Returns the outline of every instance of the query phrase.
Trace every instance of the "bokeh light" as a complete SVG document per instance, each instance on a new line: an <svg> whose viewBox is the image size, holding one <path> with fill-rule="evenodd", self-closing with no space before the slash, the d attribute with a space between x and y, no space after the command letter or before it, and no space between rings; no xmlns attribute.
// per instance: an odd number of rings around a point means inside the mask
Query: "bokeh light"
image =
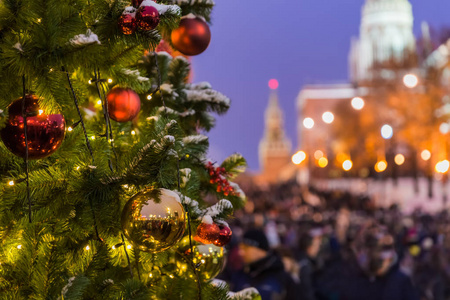
<svg viewBox="0 0 450 300"><path fill-rule="evenodd" d="M324 168L328 165L328 159L325 157L321 157L318 161L318 163L319 167Z"/></svg>
<svg viewBox="0 0 450 300"><path fill-rule="evenodd" d="M405 86L409 88L413 88L417 86L418 84L418 77L416 75L412 74L408 74L403 77L403 82Z"/></svg>
<svg viewBox="0 0 450 300"><path fill-rule="evenodd" d="M352 168L353 164L351 160L345 160L342 165L342 167L345 171L349 171Z"/></svg>
<svg viewBox="0 0 450 300"><path fill-rule="evenodd" d="M428 161L431 157L431 153L430 151L425 149L425 151L424 149L421 153L421 158L426 161Z"/></svg>
<svg viewBox="0 0 450 300"><path fill-rule="evenodd" d="M382 172L386 170L387 168L387 162L385 160L381 160L376 163L374 168L376 172Z"/></svg>
<svg viewBox="0 0 450 300"><path fill-rule="evenodd" d="M364 107L365 103L363 99L359 97L356 97L352 99L351 103L352 107L356 110L360 110Z"/></svg>
<svg viewBox="0 0 450 300"><path fill-rule="evenodd" d="M273 90L277 89L279 85L278 81L275 79L270 79L268 83L269 88Z"/></svg>
<svg viewBox="0 0 450 300"><path fill-rule="evenodd" d="M297 165L301 164L301 162L303 162L306 158L306 153L303 151L299 151L293 155L292 158L292 162Z"/></svg>
<svg viewBox="0 0 450 300"><path fill-rule="evenodd" d="M393 129L390 125L386 124L382 126L381 130L381 134L384 139L390 139L393 135Z"/></svg>
<svg viewBox="0 0 450 300"><path fill-rule="evenodd" d="M450 164L450 162L447 160L443 160L438 162L435 167L436 172L441 173L441 174L445 173L449 170Z"/></svg>
<svg viewBox="0 0 450 300"><path fill-rule="evenodd" d="M397 154L394 159L394 160L397 165L401 165L405 162L405 158L404 155L400 154Z"/></svg>
<svg viewBox="0 0 450 300"><path fill-rule="evenodd" d="M310 129L312 129L314 126L314 121L313 119L308 117L309 118L306 118L303 120L303 124L305 128Z"/></svg>
<svg viewBox="0 0 450 300"><path fill-rule="evenodd" d="M330 124L334 121L334 117L333 113L332 113L328 111L324 113L323 112L322 119L325 123Z"/></svg>
<svg viewBox="0 0 450 300"><path fill-rule="evenodd" d="M314 153L315 160L316 159L318 160L324 156L324 154L321 150L316 150Z"/></svg>

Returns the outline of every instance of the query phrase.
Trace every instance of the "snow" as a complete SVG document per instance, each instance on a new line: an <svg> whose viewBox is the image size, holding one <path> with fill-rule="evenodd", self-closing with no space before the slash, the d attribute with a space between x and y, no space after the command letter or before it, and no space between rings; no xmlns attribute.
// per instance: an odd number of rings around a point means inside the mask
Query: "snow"
<svg viewBox="0 0 450 300"><path fill-rule="evenodd" d="M204 215L206 216L203 216L202 221L202 223L212 225L214 223L212 217L208 215Z"/></svg>
<svg viewBox="0 0 450 300"><path fill-rule="evenodd" d="M205 141L208 140L208 137L204 135L191 135L183 138L182 142L185 144L197 144Z"/></svg>
<svg viewBox="0 0 450 300"><path fill-rule="evenodd" d="M230 186L231 186L236 194L238 194L241 199L245 199L246 198L245 194L242 190L239 185L233 182L229 181Z"/></svg>
<svg viewBox="0 0 450 300"><path fill-rule="evenodd" d="M17 42L13 47L14 48L21 52L23 52L22 46L21 43Z"/></svg>
<svg viewBox="0 0 450 300"><path fill-rule="evenodd" d="M162 15L169 11L170 11L176 14L181 14L181 10L179 6L175 5L168 5L160 4L156 3L151 0L145 0L141 3L140 7L148 6L152 6L156 8L158 11L160 15Z"/></svg>
<svg viewBox="0 0 450 300"><path fill-rule="evenodd" d="M95 43L100 44L102 44L101 43L98 38L98 36L89 29L88 29L86 33L87 34L80 34L73 37L69 42L71 45L78 46L86 45Z"/></svg>
<svg viewBox="0 0 450 300"><path fill-rule="evenodd" d="M181 201L179 195L174 191L162 188L160 190L161 194L160 198L162 201L165 197L166 198L170 199L175 200L180 203L181 203Z"/></svg>
<svg viewBox="0 0 450 300"><path fill-rule="evenodd" d="M122 14L124 15L129 14L134 18L135 18L136 13L136 9L132 6L128 6L127 8L126 6Z"/></svg>
<svg viewBox="0 0 450 300"><path fill-rule="evenodd" d="M212 87L210 83L205 81L204 82L200 82L195 84L191 84L190 87L190 89L194 90L198 90L211 89Z"/></svg>
<svg viewBox="0 0 450 300"><path fill-rule="evenodd" d="M144 82L149 81L149 78L141 76L140 75L140 71L138 70L132 70L124 68L125 69L122 69L124 74L129 75L131 75L137 77L137 80L141 82Z"/></svg>
<svg viewBox="0 0 450 300"><path fill-rule="evenodd" d="M170 59L172 59L172 57L169 53L165 51L160 51L162 52L158 52L158 56L165 56Z"/></svg>
<svg viewBox="0 0 450 300"><path fill-rule="evenodd" d="M167 130L172 127L176 125L177 123L177 121L175 120L171 120L166 124L165 129Z"/></svg>
<svg viewBox="0 0 450 300"><path fill-rule="evenodd" d="M187 101L190 102L203 102L201 101L220 104L227 106L230 106L230 99L221 93L211 89L204 89L202 90L196 89L192 90L185 90L185 92L187 96Z"/></svg>
<svg viewBox="0 0 450 300"><path fill-rule="evenodd" d="M205 216L208 216L215 217L220 214L226 209L233 209L233 206L230 201L226 200L227 199L223 199L214 205L207 208L206 211Z"/></svg>
<svg viewBox="0 0 450 300"><path fill-rule="evenodd" d="M228 292L227 295L233 299L246 300L250 300L254 299L254 296L259 295L260 295L257 289L253 288L247 288L237 292Z"/></svg>
<svg viewBox="0 0 450 300"><path fill-rule="evenodd" d="M160 88L161 90L166 92L170 94L174 93L173 92L173 88L172 90L173 85L171 84L165 83L161 85Z"/></svg>
<svg viewBox="0 0 450 300"><path fill-rule="evenodd" d="M190 109L181 113L179 113L180 117L185 117L193 115L197 112L196 111L192 109Z"/></svg>
<svg viewBox="0 0 450 300"><path fill-rule="evenodd" d="M170 143L175 143L175 137L171 135L166 135L165 137L164 135L164 140Z"/></svg>

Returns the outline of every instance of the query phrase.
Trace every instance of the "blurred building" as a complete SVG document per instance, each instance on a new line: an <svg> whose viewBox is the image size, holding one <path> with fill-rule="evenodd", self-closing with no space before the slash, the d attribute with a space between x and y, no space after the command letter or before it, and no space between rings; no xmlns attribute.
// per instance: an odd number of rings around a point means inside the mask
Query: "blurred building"
<svg viewBox="0 0 450 300"><path fill-rule="evenodd" d="M344 107L352 110L351 103L352 99L356 97L365 98L371 91L370 86L375 79L383 78L387 80L395 80L399 73L398 68L394 71L389 68L393 65L398 66L407 65L405 61L410 61L416 50L416 42L413 32L413 18L412 7L408 0L366 0L362 8L362 14L359 38L352 38L349 56L349 84L330 84L308 85L303 87L297 98L298 121L297 125L298 141L298 148L307 152L309 165L317 164L318 155L314 158L315 151L320 150L330 163L335 161L335 155L343 148L338 141L333 140L333 127L336 121L331 119L326 119L325 112L334 113L338 111L342 112ZM349 125L348 131L356 130ZM353 115L348 115L349 119Z"/></svg>
<svg viewBox="0 0 450 300"><path fill-rule="evenodd" d="M268 105L265 112L265 126L264 135L259 144L259 160L261 169L261 173L255 178L262 183L272 183L281 180L280 176L284 169L291 168L290 164L291 152L291 141L287 137L284 130L284 120L283 113L279 105L278 97L276 88L272 88L270 93Z"/></svg>

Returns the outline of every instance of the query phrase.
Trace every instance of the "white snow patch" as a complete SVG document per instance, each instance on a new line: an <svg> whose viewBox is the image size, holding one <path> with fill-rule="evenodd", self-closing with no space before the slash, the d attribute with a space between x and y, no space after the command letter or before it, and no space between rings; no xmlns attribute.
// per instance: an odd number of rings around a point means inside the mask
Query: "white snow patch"
<svg viewBox="0 0 450 300"><path fill-rule="evenodd" d="M86 33L87 34L80 34L73 37L69 42L71 45L78 46L86 45L95 43L100 44L102 44L101 43L98 38L98 36L89 29L88 29Z"/></svg>
<svg viewBox="0 0 450 300"><path fill-rule="evenodd" d="M122 14L122 15L126 15L128 14L132 16L134 19L136 15L136 9L132 6L128 6L127 8L126 6Z"/></svg>
<svg viewBox="0 0 450 300"><path fill-rule="evenodd" d="M197 144L205 141L208 140L208 137L204 135L191 135L183 138L182 142L185 144Z"/></svg>
<svg viewBox="0 0 450 300"><path fill-rule="evenodd" d="M214 223L212 217L208 215L204 215L206 216L203 216L202 221L202 223L212 225Z"/></svg>
<svg viewBox="0 0 450 300"><path fill-rule="evenodd" d="M14 48L21 52L23 52L22 46L21 43L17 42L13 47Z"/></svg>
<svg viewBox="0 0 450 300"><path fill-rule="evenodd" d="M210 89L205 89L201 90L199 89L195 89L193 90L185 90L186 95L187 97L186 101L191 102L207 102L224 105L225 106L230 106L230 99L221 93L217 91Z"/></svg>
<svg viewBox="0 0 450 300"><path fill-rule="evenodd" d="M233 206L230 201L226 200L227 199L222 199L217 203L207 208L206 211L205 215L208 215L212 217L215 217L220 214L226 209L233 209Z"/></svg>
<svg viewBox="0 0 450 300"><path fill-rule="evenodd" d="M156 3L151 0L145 0L141 3L140 7L148 6L152 6L156 8L158 11L160 15L162 15L169 11L171 11L176 14L181 14L181 9L179 6L175 5L168 5L160 4Z"/></svg>
<svg viewBox="0 0 450 300"><path fill-rule="evenodd" d="M175 137L171 135L166 135L165 137L164 135L164 140L167 142L171 143L175 143Z"/></svg>
<svg viewBox="0 0 450 300"><path fill-rule="evenodd" d="M181 201L179 195L174 191L162 188L160 188L160 192L161 192L160 198L161 200L165 198L167 198L175 200L180 203L181 203Z"/></svg>

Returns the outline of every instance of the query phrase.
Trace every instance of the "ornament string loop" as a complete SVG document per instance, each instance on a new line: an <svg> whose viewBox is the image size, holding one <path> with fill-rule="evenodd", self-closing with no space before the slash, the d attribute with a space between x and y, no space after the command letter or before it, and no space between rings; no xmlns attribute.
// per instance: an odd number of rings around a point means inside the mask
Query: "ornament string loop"
<svg viewBox="0 0 450 300"><path fill-rule="evenodd" d="M25 110L26 85L25 84L25 75L22 76L23 87L23 91L22 106L21 111L24 124L24 128L25 148L25 155L24 160L25 164L26 182L27 195L28 205L28 213L29 223L32 223L32 217L31 200L29 182L29 162L28 141L28 135L27 130L28 132L27 119L27 114Z"/></svg>

